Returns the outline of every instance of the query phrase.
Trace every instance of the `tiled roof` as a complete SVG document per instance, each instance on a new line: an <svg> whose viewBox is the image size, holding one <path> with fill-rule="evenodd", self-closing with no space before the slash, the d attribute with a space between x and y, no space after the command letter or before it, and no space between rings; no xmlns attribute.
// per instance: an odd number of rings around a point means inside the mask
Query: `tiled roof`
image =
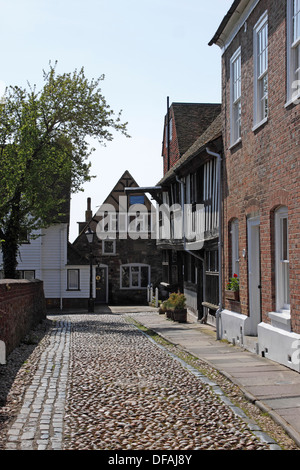
<svg viewBox="0 0 300 470"><path fill-rule="evenodd" d="M205 131L189 148L181 158L164 176L159 182L158 184L161 184L167 181L169 178L174 177L175 173L182 165L195 156L200 152L204 150L207 145L211 142L222 136L222 115L220 112L218 115L209 127Z"/></svg>
<svg viewBox="0 0 300 470"><path fill-rule="evenodd" d="M187 151L197 138L201 136L204 132L214 120L220 112L221 108L220 104L190 103L172 103L171 108L173 109L179 152L181 156Z"/></svg>
<svg viewBox="0 0 300 470"><path fill-rule="evenodd" d="M80 265L85 265L89 264L89 256L85 253L79 251L72 243L68 242L67 249L67 264L75 266Z"/></svg>

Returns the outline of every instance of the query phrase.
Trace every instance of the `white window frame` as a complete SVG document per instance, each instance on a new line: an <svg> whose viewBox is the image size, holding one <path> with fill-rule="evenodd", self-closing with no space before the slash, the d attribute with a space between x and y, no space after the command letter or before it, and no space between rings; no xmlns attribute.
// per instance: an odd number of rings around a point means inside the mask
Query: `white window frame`
<svg viewBox="0 0 300 470"><path fill-rule="evenodd" d="M169 141L171 142L173 138L173 118L171 117L169 121Z"/></svg>
<svg viewBox="0 0 300 470"><path fill-rule="evenodd" d="M286 311L290 311L290 303L289 298L290 294L289 277L289 257L288 212L287 207L280 207L275 213L275 242L276 284L276 310L279 312ZM287 231L286 236L286 245L284 249L284 243L283 230L284 224L285 222ZM284 258L284 251L286 251L286 255Z"/></svg>
<svg viewBox="0 0 300 470"><path fill-rule="evenodd" d="M22 273L22 279L26 279L30 281L33 281L31 280L35 279L35 270L23 270Z"/></svg>
<svg viewBox="0 0 300 470"><path fill-rule="evenodd" d="M35 270L17 270L17 273L19 277L19 279L25 279L31 281L36 278ZM0 268L0 280L3 279L4 279L4 270L1 270Z"/></svg>
<svg viewBox="0 0 300 470"><path fill-rule="evenodd" d="M293 104L300 104L300 0L287 0L287 101L286 106ZM297 17L297 21L295 25L295 15Z"/></svg>
<svg viewBox="0 0 300 470"><path fill-rule="evenodd" d="M239 277L239 223L238 219L236 219L231 222L231 249L232 271L232 276L236 273Z"/></svg>
<svg viewBox="0 0 300 470"><path fill-rule="evenodd" d="M170 144L173 138L173 120L171 116L170 118L166 125L165 134L165 145L167 149L169 145L169 141L170 142Z"/></svg>
<svg viewBox="0 0 300 470"><path fill-rule="evenodd" d="M230 59L230 120L230 131L231 129L230 141L231 147L241 141L241 48L240 46Z"/></svg>
<svg viewBox="0 0 300 470"><path fill-rule="evenodd" d="M253 55L254 65L254 105L253 130L255 130L262 125L268 120L268 14L266 10L254 27L253 32L253 41L254 51ZM265 82L267 82L266 86L267 90L265 93L263 89ZM261 35L262 31L266 33L266 36ZM261 37L262 41L259 41ZM263 48L260 48L261 44Z"/></svg>
<svg viewBox="0 0 300 470"><path fill-rule="evenodd" d="M108 256L112 256L116 254L116 240L106 239L104 240L102 240L102 254ZM107 242L112 243L113 245L113 251L107 251L105 247L105 246Z"/></svg>
<svg viewBox="0 0 300 470"><path fill-rule="evenodd" d="M128 264L124 264L120 266L120 289L132 290L136 290L147 289L147 287L150 283L150 277L151 269L150 265L138 263L130 263ZM141 272L142 268L147 268L148 270L148 275L147 286L142 286L141 283L142 279ZM129 270L129 286L123 286L123 268L128 268ZM137 275L137 284L134 284L134 279L136 273Z"/></svg>
<svg viewBox="0 0 300 470"><path fill-rule="evenodd" d="M79 291L80 289L80 270L78 269L68 269L67 272L67 290L70 291ZM70 277L71 274L73 274L75 273L77 274L76 278L78 278L74 281L76 281L72 286L72 283Z"/></svg>

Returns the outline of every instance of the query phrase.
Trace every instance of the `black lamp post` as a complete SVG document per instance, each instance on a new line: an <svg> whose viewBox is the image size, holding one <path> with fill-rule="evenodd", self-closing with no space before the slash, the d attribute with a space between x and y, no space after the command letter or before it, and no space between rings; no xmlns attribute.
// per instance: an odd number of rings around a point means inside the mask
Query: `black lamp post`
<svg viewBox="0 0 300 470"><path fill-rule="evenodd" d="M94 308L93 289L93 261L92 244L94 236L94 232L92 231L90 227L89 227L87 231L85 232L90 248L90 291L88 305L88 312L94 312Z"/></svg>

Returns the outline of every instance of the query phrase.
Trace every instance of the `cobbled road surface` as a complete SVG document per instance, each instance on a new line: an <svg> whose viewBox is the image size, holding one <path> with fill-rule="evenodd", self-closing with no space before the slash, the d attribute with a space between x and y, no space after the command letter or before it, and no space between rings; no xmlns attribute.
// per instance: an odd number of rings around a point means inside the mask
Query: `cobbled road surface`
<svg viewBox="0 0 300 470"><path fill-rule="evenodd" d="M250 429L247 423L239 417L211 386L187 368L133 325L126 315L115 314L50 316L53 324L33 380L24 397L23 404L8 432L6 449L30 449L95 450L208 450L266 450L270 446L258 438Z"/></svg>

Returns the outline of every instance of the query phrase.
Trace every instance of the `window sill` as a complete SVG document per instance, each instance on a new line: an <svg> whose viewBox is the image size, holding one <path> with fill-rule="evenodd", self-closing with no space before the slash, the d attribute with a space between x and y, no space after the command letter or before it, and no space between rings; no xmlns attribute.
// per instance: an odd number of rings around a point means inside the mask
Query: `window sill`
<svg viewBox="0 0 300 470"><path fill-rule="evenodd" d="M253 132L260 128L262 126L266 123L268 122L268 117L265 118L261 121L253 126L252 129Z"/></svg>
<svg viewBox="0 0 300 470"><path fill-rule="evenodd" d="M234 143L229 146L229 150L231 150L235 147L242 142L242 138L241 137L234 142Z"/></svg>
<svg viewBox="0 0 300 470"><path fill-rule="evenodd" d="M296 95L296 96L292 98L287 101L284 107L287 108L291 106L295 106L299 104L300 102L300 94Z"/></svg>
<svg viewBox="0 0 300 470"><path fill-rule="evenodd" d="M120 287L120 290L145 290L148 288L146 287Z"/></svg>
<svg viewBox="0 0 300 470"><path fill-rule="evenodd" d="M290 311L288 310L283 310L280 312L269 312L268 316L271 320L272 324L272 326L276 327L281 328L287 331L291 331L291 318Z"/></svg>

